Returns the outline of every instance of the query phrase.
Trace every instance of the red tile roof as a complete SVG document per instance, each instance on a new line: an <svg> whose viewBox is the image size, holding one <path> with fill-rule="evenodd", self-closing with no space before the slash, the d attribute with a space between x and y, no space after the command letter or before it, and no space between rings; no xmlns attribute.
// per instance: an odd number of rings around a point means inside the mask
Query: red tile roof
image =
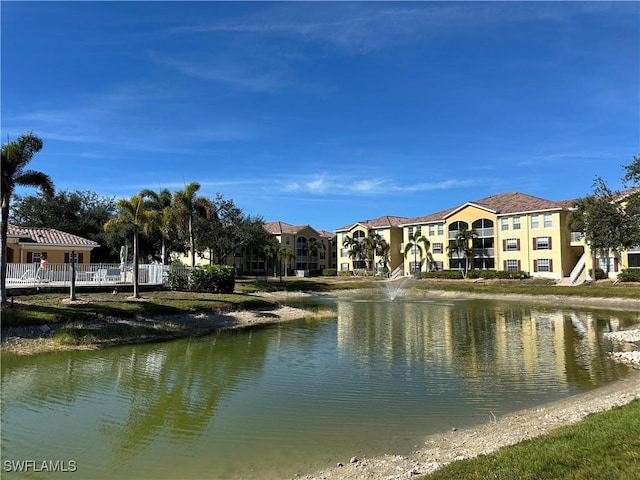
<svg viewBox="0 0 640 480"><path fill-rule="evenodd" d="M13 237L18 237L22 243L35 243L40 245L55 246L69 246L98 247L99 244L91 240L51 228L29 227L24 227L8 224L8 236Z"/></svg>
<svg viewBox="0 0 640 480"><path fill-rule="evenodd" d="M385 227L397 227L409 220L407 217L391 216L385 215L387 216L382 216L375 219L367 220L362 220L342 227L335 230L336 232L341 231L345 231L349 230L358 224L363 226L369 229Z"/></svg>

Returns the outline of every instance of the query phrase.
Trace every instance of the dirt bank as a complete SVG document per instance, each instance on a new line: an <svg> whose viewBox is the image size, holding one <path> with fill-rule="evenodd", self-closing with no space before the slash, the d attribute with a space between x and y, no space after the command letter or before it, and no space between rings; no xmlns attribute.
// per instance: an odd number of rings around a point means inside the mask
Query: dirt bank
<svg viewBox="0 0 640 480"><path fill-rule="evenodd" d="M452 431L428 437L415 451L408 455L398 455L390 454L373 458L352 458L336 459L336 464L343 465L302 477L308 480L400 480L431 473L445 465L454 461L490 453L502 447L545 434L558 427L578 422L588 414L603 411L626 404L640 397L640 372L634 372L629 377L595 390L535 408L524 410L493 419L489 423L469 429Z"/></svg>

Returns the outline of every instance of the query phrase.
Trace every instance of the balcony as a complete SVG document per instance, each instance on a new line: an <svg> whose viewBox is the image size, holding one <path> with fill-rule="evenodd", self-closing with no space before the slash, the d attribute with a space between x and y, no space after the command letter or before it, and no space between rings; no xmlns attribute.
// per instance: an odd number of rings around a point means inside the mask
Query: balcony
<svg viewBox="0 0 640 480"><path fill-rule="evenodd" d="M570 241L572 244L579 243L581 244L584 243L584 234L581 232L571 232L570 237Z"/></svg>

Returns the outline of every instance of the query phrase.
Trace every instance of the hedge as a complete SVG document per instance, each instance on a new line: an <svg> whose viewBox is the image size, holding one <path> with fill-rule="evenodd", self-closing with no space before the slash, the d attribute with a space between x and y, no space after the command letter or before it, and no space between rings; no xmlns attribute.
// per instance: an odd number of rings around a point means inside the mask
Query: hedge
<svg viewBox="0 0 640 480"><path fill-rule="evenodd" d="M625 269L621 270L617 277L619 281L624 282L640 282L640 268L635 268L631 269Z"/></svg>
<svg viewBox="0 0 640 480"><path fill-rule="evenodd" d="M169 288L172 290L186 290L199 292L222 293L233 293L235 286L235 275L234 268L230 266L213 265L197 266L188 272L180 273L170 270L168 278Z"/></svg>

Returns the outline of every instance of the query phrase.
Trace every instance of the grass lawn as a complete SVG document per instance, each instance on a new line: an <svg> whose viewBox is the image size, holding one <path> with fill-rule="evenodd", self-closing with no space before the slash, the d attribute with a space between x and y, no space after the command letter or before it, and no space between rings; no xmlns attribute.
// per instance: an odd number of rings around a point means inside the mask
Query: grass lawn
<svg viewBox="0 0 640 480"><path fill-rule="evenodd" d="M589 415L582 421L574 425L562 427L544 436L522 442L513 446L503 448L492 454L452 463L442 469L422 478L430 480L483 480L490 479L513 480L582 480L615 479L624 480L640 478L640 400L635 400L630 404L605 412Z"/></svg>

